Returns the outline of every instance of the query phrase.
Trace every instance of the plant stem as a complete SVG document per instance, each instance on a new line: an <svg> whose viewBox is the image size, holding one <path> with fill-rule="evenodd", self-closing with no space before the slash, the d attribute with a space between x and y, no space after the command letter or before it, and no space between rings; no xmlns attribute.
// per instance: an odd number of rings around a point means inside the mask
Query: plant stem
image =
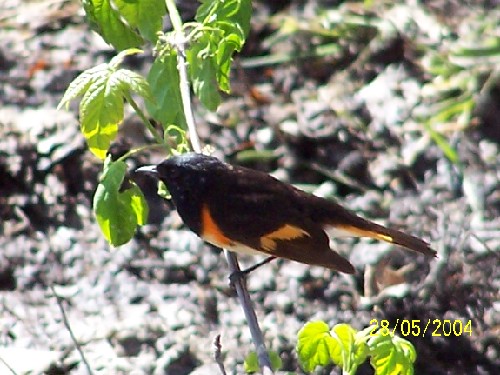
<svg viewBox="0 0 500 375"><path fill-rule="evenodd" d="M257 319L256 314L252 306L251 299L245 284L243 277L238 277L234 279L234 286L236 289L238 297L243 308L244 312L251 334L254 345L257 353L259 364L264 374L272 373L272 368L270 360ZM241 272L236 255L228 250L224 250L225 255L232 275L236 272Z"/></svg>
<svg viewBox="0 0 500 375"><path fill-rule="evenodd" d="M187 72L187 65L185 53L185 46L187 41L183 33L180 34L175 46L177 50L177 67L179 74L180 81L179 82L181 95L183 106L183 110L185 117L193 150L198 153L201 153L201 144L197 132L192 109L190 95L189 82Z"/></svg>
<svg viewBox="0 0 500 375"><path fill-rule="evenodd" d="M146 126L155 140L159 144L164 145L169 153L171 152L171 148L169 144L164 140L161 137L157 132L153 125L145 115L144 113L133 99L128 93L125 93L125 97L127 101L131 106Z"/></svg>
<svg viewBox="0 0 500 375"><path fill-rule="evenodd" d="M93 372L87 360L79 342L74 334L68 319L62 302L62 298L58 295L53 285L49 283L49 287L55 298L60 311L64 325L68 331L72 341L73 341L83 363L89 375L93 375Z"/></svg>
<svg viewBox="0 0 500 375"><path fill-rule="evenodd" d="M165 0L166 6L173 28L176 32L183 32L183 23L174 0Z"/></svg>

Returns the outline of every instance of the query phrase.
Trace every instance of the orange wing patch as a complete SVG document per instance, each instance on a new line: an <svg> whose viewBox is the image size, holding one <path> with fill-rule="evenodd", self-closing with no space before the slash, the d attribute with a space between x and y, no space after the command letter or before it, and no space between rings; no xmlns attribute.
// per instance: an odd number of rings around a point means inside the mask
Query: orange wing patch
<svg viewBox="0 0 500 375"><path fill-rule="evenodd" d="M310 234L306 231L298 227L289 224L285 224L285 225L276 230L265 235L260 238L260 242L261 248L269 252L275 251L277 247L277 243L276 240L291 240L296 238L305 237L310 237Z"/></svg>
<svg viewBox="0 0 500 375"><path fill-rule="evenodd" d="M348 232L354 236L363 237L368 237L392 243L394 242L393 238L391 236L387 235L374 231L361 229L357 227L349 225L336 225L335 228L339 230Z"/></svg>
<svg viewBox="0 0 500 375"><path fill-rule="evenodd" d="M210 212L208 207L205 203L202 208L201 213L202 231L201 231L203 239L210 243L222 248L229 247L233 245L233 243L222 231L213 219Z"/></svg>

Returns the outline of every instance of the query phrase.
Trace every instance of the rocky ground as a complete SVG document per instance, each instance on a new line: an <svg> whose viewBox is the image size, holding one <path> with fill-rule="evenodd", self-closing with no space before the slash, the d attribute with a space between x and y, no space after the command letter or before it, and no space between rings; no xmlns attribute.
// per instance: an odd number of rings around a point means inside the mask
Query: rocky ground
<svg viewBox="0 0 500 375"><path fill-rule="evenodd" d="M336 1L294 1L256 2L251 37L235 65L232 94L215 115L197 111L201 137L231 161L260 169L321 195L333 197L362 215L412 233L430 241L440 256L434 260L368 241L337 239L331 244L355 264L358 274L350 276L286 261L276 261L251 273L247 283L269 348L280 353L286 371L300 371L294 350L297 331L308 320L323 319L332 325L344 321L359 329L368 326L371 319L410 319L472 322L472 334L407 337L417 348L416 374L499 374L500 332L500 183L500 117L499 82L489 88L466 128L450 125L442 132L460 158L452 164L415 117L432 109L422 98L422 87L430 78L421 64L418 42L439 44L466 35L480 15L494 14L499 5L493 1L463 3L443 0L415 3L387 4L376 11L400 31L377 39L368 28L320 57L298 58L326 41L311 28L318 7L334 9ZM83 70L110 59L115 52L85 25L80 2L69 0L3 0L0 11L0 374L87 374L89 366L94 374L217 374L213 341L219 335L227 373L243 373L242 361L253 348L243 312L227 281L228 269L223 256L184 228L173 207L157 198L151 180L139 181L153 205L149 225L140 229L131 243L112 249L100 234L90 207L101 164L88 151L79 131L76 106L61 112L55 109L69 83ZM147 141L135 117L129 115L121 129L119 147L130 147ZM300 32L289 34L278 31L286 18L297 21ZM147 56L130 60L130 67L144 71L151 60ZM130 162L130 167L160 159L161 155L144 155ZM243 265L253 265L255 258L241 257ZM358 373L371 374L368 365ZM357 10L360 4L342 5ZM191 4L184 3L187 18Z"/></svg>

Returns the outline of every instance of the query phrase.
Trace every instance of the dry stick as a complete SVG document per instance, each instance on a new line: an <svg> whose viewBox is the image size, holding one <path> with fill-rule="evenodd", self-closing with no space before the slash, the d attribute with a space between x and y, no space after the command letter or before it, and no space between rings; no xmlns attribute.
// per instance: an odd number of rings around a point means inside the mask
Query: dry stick
<svg viewBox="0 0 500 375"><path fill-rule="evenodd" d="M0 362L3 363L4 366L14 375L18 375L16 371L1 357L0 358Z"/></svg>
<svg viewBox="0 0 500 375"><path fill-rule="evenodd" d="M83 351L72 330L63 305L62 303L62 299L57 293L55 289L52 284L48 284L51 291L56 298L57 304L61 312L63 320L64 325L68 331L73 342L86 368L89 375L94 374L89 364L86 359L85 355Z"/></svg>
<svg viewBox="0 0 500 375"><path fill-rule="evenodd" d="M187 41L182 28L182 22L178 13L177 9L173 0L166 0L167 9L175 32L175 36L171 42L175 47L177 51L177 67L179 74L180 89L184 112L189 132L190 140L194 151L200 153L201 147L194 120L189 89L189 83L187 75L187 64L185 54L185 45ZM262 368L264 374L272 373L270 360L264 342L263 336L258 323L255 311L252 306L249 294L245 286L241 276L234 281L236 291L246 317L257 353L260 367ZM232 252L224 250L231 274L235 274L240 271L236 255Z"/></svg>
<svg viewBox="0 0 500 375"><path fill-rule="evenodd" d="M235 287L247 321L256 350L259 363L264 375L272 374L272 369L269 357L258 322L255 312L252 306L251 299L245 284L243 277L238 277L232 280ZM237 259L236 255L232 252L225 250L224 251L232 276L241 271Z"/></svg>
<svg viewBox="0 0 500 375"><path fill-rule="evenodd" d="M222 335L218 334L217 335L214 340L214 358L217 364L222 375L227 375L224 365L222 355L222 348L220 340Z"/></svg>

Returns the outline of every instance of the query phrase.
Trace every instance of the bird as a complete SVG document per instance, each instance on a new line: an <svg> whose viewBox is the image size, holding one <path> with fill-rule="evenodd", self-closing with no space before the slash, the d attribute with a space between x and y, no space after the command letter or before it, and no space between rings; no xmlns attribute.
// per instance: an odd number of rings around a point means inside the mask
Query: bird
<svg viewBox="0 0 500 375"><path fill-rule="evenodd" d="M331 229L356 237L367 237L387 242L432 257L437 253L422 239L378 224L361 217L332 200L309 194L264 172L226 163L215 157L195 152L189 152L169 157L157 165L147 165L136 169L136 173L146 173L163 182L168 189L174 204L185 225L205 241L220 248L239 253L255 255L267 255L269 259L282 258L310 265L314 265L349 274L355 273L355 268L349 261L331 248L327 231Z"/></svg>

